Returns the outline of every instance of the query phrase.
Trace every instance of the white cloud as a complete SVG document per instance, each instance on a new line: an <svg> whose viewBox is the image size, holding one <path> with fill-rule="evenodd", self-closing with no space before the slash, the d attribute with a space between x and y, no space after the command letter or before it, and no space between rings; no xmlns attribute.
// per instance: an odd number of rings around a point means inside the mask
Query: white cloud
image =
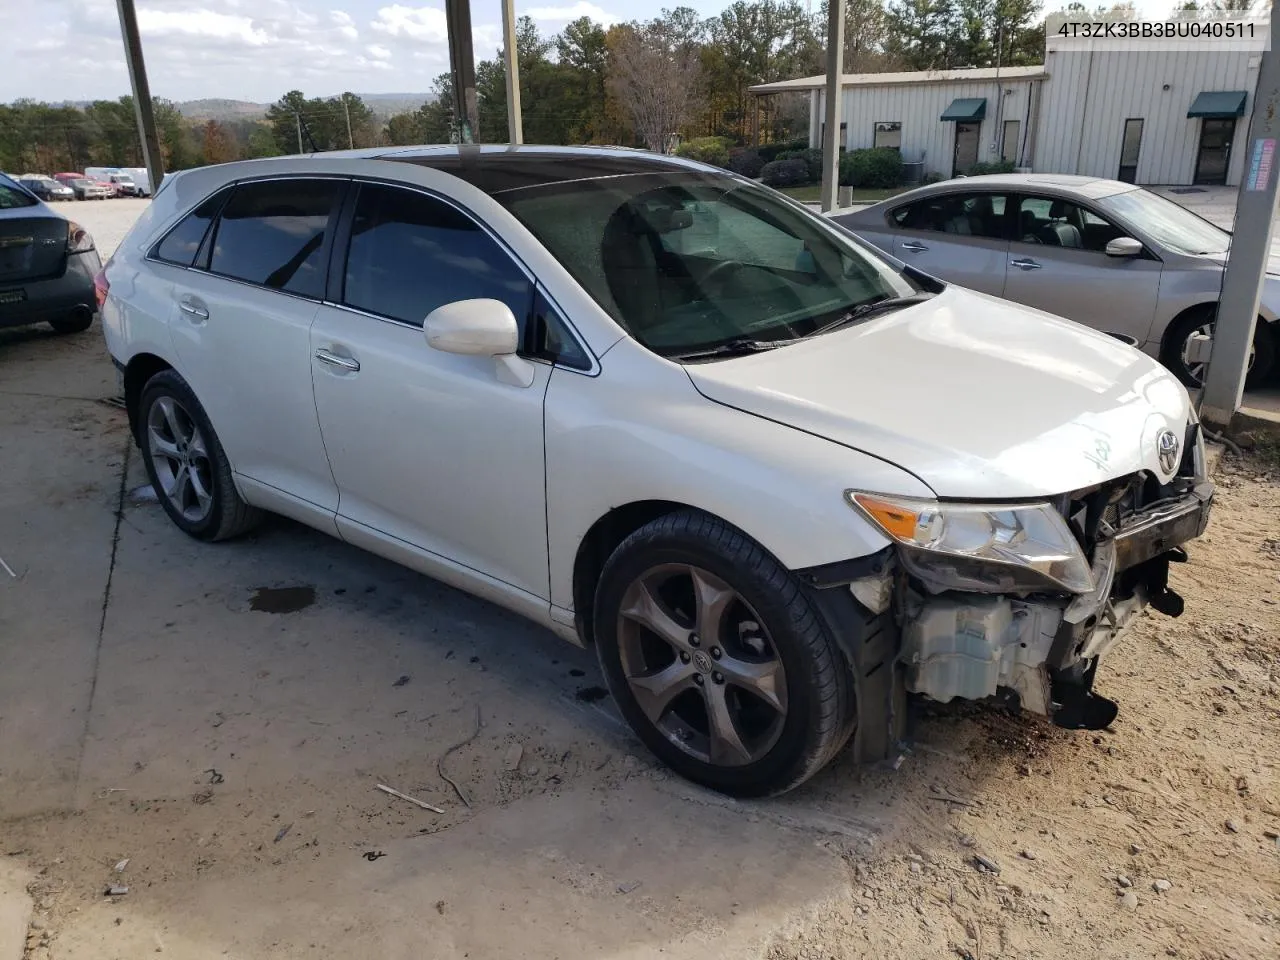
<svg viewBox="0 0 1280 960"><path fill-rule="evenodd" d="M565 23L585 16L605 26L609 26L617 22L619 18L596 5L582 0L568 6L555 6L535 7L523 12L537 21L556 23Z"/></svg>
<svg viewBox="0 0 1280 960"><path fill-rule="evenodd" d="M388 60L392 58L392 54L390 50L383 46L372 44L365 48L368 54L376 60Z"/></svg>
<svg viewBox="0 0 1280 960"><path fill-rule="evenodd" d="M393 37L432 42L447 43L447 20L443 10L432 7L408 7L397 4L378 9L377 18L370 24L373 30Z"/></svg>
<svg viewBox="0 0 1280 960"><path fill-rule="evenodd" d="M229 40L252 46L263 46L272 40L265 31L254 24L250 18L218 13L206 10L174 11L141 7L137 13L140 34L156 37L163 37L177 34L206 39Z"/></svg>

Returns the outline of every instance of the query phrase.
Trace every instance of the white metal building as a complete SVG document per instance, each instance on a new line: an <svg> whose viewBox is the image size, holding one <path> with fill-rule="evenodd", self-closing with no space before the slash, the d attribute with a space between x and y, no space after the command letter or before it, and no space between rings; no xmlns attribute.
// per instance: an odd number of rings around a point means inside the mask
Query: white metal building
<svg viewBox="0 0 1280 960"><path fill-rule="evenodd" d="M1145 184L1238 184L1243 167L1248 115L1261 55L1244 50L1215 48L1205 44L1187 45L1182 49L1115 49L1090 39L1049 37L1044 66L901 73L845 75L842 99L842 141L846 149L880 146L899 147L906 162L922 162L925 171L948 176L967 172L975 163L1005 160L1032 171L1100 176ZM810 93L810 144L817 148L822 143L825 77L817 76L751 87L755 94Z"/></svg>

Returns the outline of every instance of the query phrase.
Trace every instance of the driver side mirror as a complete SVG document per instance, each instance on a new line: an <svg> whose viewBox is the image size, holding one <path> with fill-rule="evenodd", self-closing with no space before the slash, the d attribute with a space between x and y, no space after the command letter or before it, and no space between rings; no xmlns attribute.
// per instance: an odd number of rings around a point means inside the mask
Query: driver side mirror
<svg viewBox="0 0 1280 960"><path fill-rule="evenodd" d="M1127 258L1139 256L1143 251L1143 244L1134 238L1121 236L1109 241L1105 248L1106 255L1113 257Z"/></svg>
<svg viewBox="0 0 1280 960"><path fill-rule="evenodd" d="M443 352L468 356L485 356L495 358L499 379L514 386L529 387L534 381L534 367L531 362L517 355L519 344L519 328L512 310L502 301L486 298L476 298L449 303L437 308L427 315L424 322L424 335L429 346Z"/></svg>

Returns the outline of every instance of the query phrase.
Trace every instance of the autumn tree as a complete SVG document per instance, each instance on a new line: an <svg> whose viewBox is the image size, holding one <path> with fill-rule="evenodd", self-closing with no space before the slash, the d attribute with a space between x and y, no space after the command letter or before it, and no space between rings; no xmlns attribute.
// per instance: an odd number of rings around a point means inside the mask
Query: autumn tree
<svg viewBox="0 0 1280 960"><path fill-rule="evenodd" d="M228 134L226 127L216 119L209 119L201 129L201 137L202 141L201 156L204 164L217 164L229 162L238 158L238 151Z"/></svg>
<svg viewBox="0 0 1280 960"><path fill-rule="evenodd" d="M690 120L701 102L701 69L699 44L664 17L644 23L632 23L614 32L608 83L612 91L631 118L638 134L648 149L665 152L670 137Z"/></svg>

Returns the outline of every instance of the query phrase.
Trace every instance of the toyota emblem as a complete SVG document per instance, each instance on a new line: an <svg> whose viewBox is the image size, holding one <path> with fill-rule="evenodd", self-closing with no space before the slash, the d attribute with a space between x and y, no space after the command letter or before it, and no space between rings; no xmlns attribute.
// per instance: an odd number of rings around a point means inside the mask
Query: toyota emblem
<svg viewBox="0 0 1280 960"><path fill-rule="evenodd" d="M1172 431L1166 429L1161 431L1157 438L1157 450L1160 467L1166 473L1173 473L1179 463L1179 450L1180 446L1178 438Z"/></svg>

